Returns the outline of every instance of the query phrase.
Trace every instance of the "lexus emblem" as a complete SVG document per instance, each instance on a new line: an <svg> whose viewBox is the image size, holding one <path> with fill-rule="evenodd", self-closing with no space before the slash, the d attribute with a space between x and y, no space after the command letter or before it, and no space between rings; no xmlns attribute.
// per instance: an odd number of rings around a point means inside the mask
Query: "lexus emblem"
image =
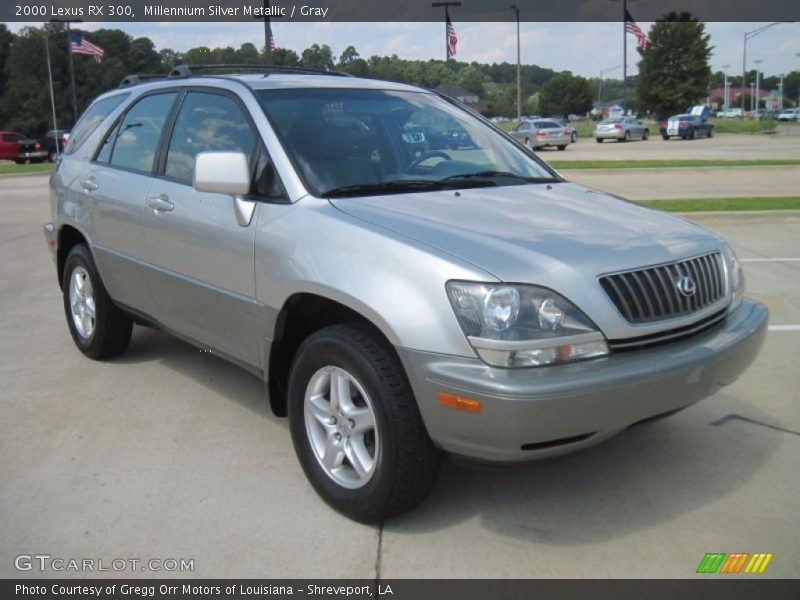
<svg viewBox="0 0 800 600"><path fill-rule="evenodd" d="M691 277L687 276L683 276L677 280L675 284L677 289L682 295L686 297L690 297L694 295L696 291L696 283Z"/></svg>

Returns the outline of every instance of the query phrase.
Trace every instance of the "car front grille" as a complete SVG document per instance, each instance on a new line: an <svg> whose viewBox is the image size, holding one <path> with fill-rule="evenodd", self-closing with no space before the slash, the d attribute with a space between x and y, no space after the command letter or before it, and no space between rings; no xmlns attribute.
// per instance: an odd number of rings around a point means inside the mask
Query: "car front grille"
<svg viewBox="0 0 800 600"><path fill-rule="evenodd" d="M600 278L600 283L623 317L630 323L637 324L654 322L689 315L714 304L725 296L725 280L720 253L717 252L677 262L607 275ZM693 283L694 292L690 294L686 293ZM681 280L685 283L683 292L679 289Z"/></svg>

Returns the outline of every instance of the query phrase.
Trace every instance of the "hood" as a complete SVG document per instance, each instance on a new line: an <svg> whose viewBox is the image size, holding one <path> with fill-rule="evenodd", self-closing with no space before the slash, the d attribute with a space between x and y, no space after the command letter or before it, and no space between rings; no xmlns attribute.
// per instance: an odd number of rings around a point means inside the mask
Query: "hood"
<svg viewBox="0 0 800 600"><path fill-rule="evenodd" d="M713 233L684 219L651 209L572 183L561 183L480 188L354 198L338 198L329 200L335 207L352 216L412 238L465 260L507 282L526 282L557 287L560 275L580 273L594 277L604 273L666 262L718 249L720 241Z"/></svg>

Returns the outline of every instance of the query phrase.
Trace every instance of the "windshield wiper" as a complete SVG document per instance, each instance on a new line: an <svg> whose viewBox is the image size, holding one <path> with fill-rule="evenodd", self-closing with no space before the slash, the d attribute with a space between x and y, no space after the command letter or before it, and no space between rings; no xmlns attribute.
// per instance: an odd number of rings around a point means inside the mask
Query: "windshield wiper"
<svg viewBox="0 0 800 600"><path fill-rule="evenodd" d="M335 197L417 192L469 187L475 187L476 183L482 186L490 186L495 185L492 181L468 182L463 182L443 180L427 180L423 179L407 180L399 179L382 182L351 185L333 188L322 193L323 197Z"/></svg>
<svg viewBox="0 0 800 600"><path fill-rule="evenodd" d="M460 180L477 180L481 181L485 180L495 184L494 178L505 178L512 179L529 183L550 183L557 182L559 180L551 177L533 177L525 176L510 172L488 170L476 172L453 175L445 178L440 181L448 182Z"/></svg>

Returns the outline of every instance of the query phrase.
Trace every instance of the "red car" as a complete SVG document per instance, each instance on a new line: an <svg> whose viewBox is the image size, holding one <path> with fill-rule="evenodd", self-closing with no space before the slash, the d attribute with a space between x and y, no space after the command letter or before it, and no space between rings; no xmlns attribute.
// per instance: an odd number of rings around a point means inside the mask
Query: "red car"
<svg viewBox="0 0 800 600"><path fill-rule="evenodd" d="M9 160L13 160L18 164L23 164L28 160L35 162L42 162L46 156L46 152L42 150L41 145L38 141L29 138L23 134L18 132L0 132L0 159Z"/></svg>

